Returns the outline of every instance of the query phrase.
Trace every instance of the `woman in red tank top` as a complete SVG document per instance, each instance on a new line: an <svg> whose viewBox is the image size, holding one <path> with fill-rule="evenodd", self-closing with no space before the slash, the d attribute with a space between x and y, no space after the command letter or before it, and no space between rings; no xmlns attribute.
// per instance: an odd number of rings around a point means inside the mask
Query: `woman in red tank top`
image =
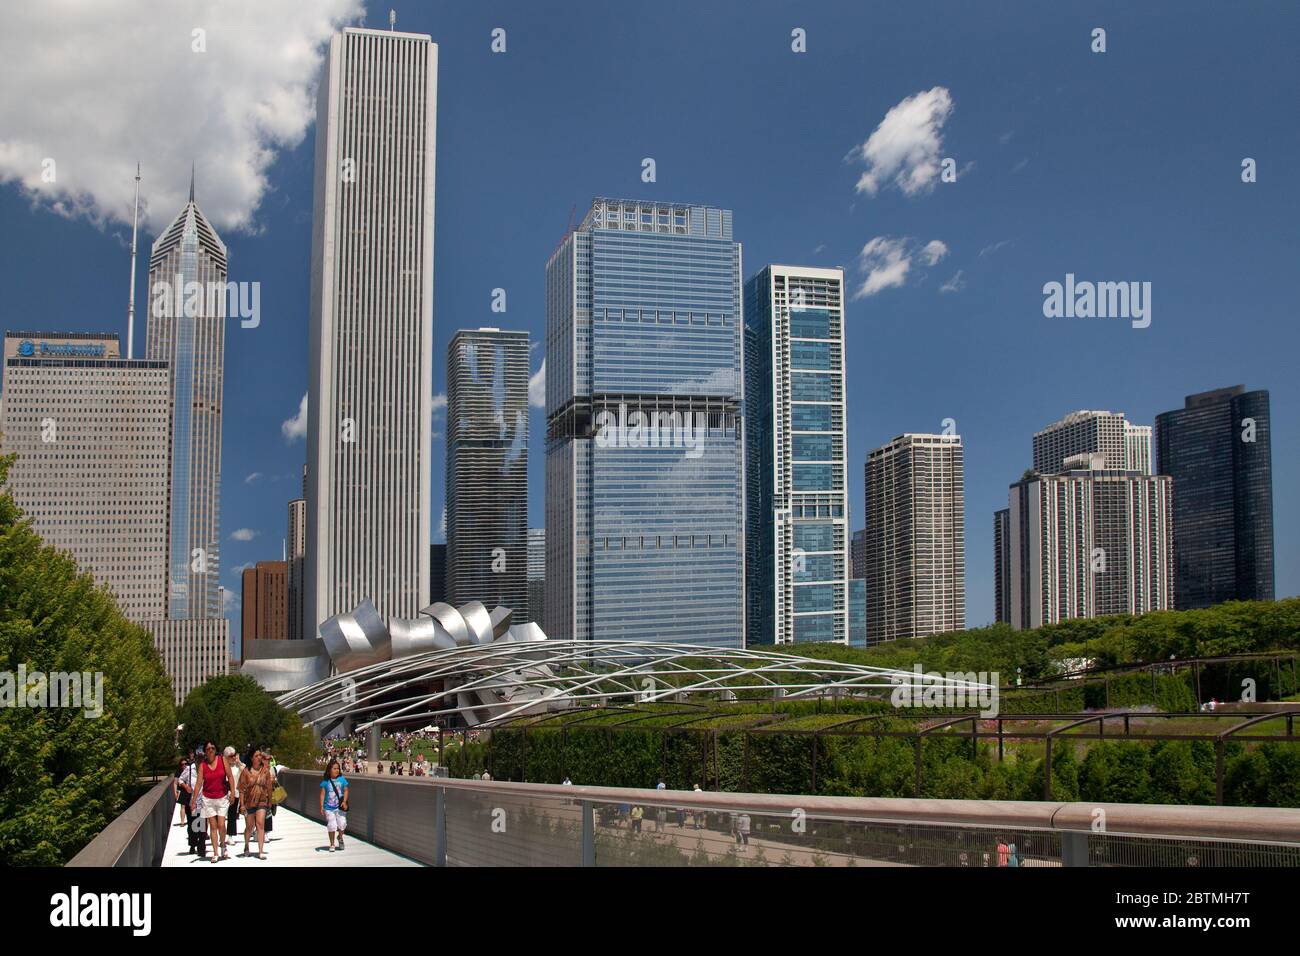
<svg viewBox="0 0 1300 956"><path fill-rule="evenodd" d="M202 795L202 816L208 825L213 854L211 862L229 858L225 822L229 806L229 796L233 789L233 778L229 767L211 740L204 747L204 760L198 764L198 778L195 789L195 802L198 803L198 794ZM218 842L221 846L218 856Z"/></svg>

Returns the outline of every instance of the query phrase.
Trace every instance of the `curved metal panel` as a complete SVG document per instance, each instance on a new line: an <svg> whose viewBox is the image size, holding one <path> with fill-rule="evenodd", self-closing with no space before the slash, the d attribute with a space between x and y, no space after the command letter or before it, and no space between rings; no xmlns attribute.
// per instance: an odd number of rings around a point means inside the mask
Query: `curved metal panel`
<svg viewBox="0 0 1300 956"><path fill-rule="evenodd" d="M471 639L468 627L460 611L450 605L443 602L435 602L420 613L431 617L439 623L450 636L457 646L463 646L470 643Z"/></svg>
<svg viewBox="0 0 1300 956"><path fill-rule="evenodd" d="M492 643L493 637L492 620L484 605L479 602L470 602L461 606L460 612L467 625L472 640L479 645L487 645Z"/></svg>

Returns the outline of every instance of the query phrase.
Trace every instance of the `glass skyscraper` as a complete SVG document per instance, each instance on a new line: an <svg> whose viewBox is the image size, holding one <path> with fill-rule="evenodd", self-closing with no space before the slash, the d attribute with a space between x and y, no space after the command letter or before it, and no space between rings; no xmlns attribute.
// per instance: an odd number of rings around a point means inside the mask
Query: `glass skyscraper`
<svg viewBox="0 0 1300 956"><path fill-rule="evenodd" d="M1162 413L1156 417L1157 471L1173 478L1175 577L1175 602L1178 609L1202 608L1230 600L1273 600L1274 573L1270 403L1268 390L1247 391L1239 385L1188 396L1182 409Z"/></svg>
<svg viewBox="0 0 1300 956"><path fill-rule="evenodd" d="M485 328L457 331L448 347L448 410L446 440L447 569L446 574L446 601L456 606L479 600L490 610L500 604L516 611L519 621L526 619L528 583L528 439L529 333Z"/></svg>
<svg viewBox="0 0 1300 956"><path fill-rule="evenodd" d="M168 619L204 619L221 617L219 510L221 464L225 313L228 260L226 247L197 205L192 177L188 202L153 244L150 261L146 353L148 360L167 362L171 367L170 480L168 531Z"/></svg>
<svg viewBox="0 0 1300 956"><path fill-rule="evenodd" d="M732 238L732 212L704 206L597 198L578 228L564 238L547 264L546 632L553 639L672 640L738 648L744 641L741 248Z"/></svg>
<svg viewBox="0 0 1300 956"><path fill-rule="evenodd" d="M770 265L751 278L745 285L745 339L747 543L747 643L848 642L849 541L844 373L843 270Z"/></svg>

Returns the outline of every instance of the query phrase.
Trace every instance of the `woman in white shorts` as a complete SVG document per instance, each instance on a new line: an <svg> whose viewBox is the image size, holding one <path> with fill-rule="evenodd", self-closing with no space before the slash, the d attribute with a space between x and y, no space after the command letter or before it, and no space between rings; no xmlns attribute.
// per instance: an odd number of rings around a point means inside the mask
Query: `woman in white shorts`
<svg viewBox="0 0 1300 956"><path fill-rule="evenodd" d="M227 847L226 824L230 796L234 789L234 780L230 768L220 754L214 742L208 741L204 748L204 759L198 763L192 806L196 807L202 795L201 815L207 826L212 847L212 864L221 859L229 859ZM218 856L218 844L221 850Z"/></svg>

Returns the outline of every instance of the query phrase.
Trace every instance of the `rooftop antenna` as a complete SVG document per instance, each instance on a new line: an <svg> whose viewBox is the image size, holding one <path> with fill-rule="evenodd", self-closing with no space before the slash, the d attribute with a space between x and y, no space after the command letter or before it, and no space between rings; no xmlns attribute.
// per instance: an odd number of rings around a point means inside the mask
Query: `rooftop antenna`
<svg viewBox="0 0 1300 956"><path fill-rule="evenodd" d="M395 29L396 15L395 9L390 8L388 17L390 29L391 32Z"/></svg>
<svg viewBox="0 0 1300 956"><path fill-rule="evenodd" d="M137 162L137 172L135 178L135 191L132 242L131 247L131 267L128 318L128 360L133 359L133 335L135 306L136 262L138 226L140 167Z"/></svg>

